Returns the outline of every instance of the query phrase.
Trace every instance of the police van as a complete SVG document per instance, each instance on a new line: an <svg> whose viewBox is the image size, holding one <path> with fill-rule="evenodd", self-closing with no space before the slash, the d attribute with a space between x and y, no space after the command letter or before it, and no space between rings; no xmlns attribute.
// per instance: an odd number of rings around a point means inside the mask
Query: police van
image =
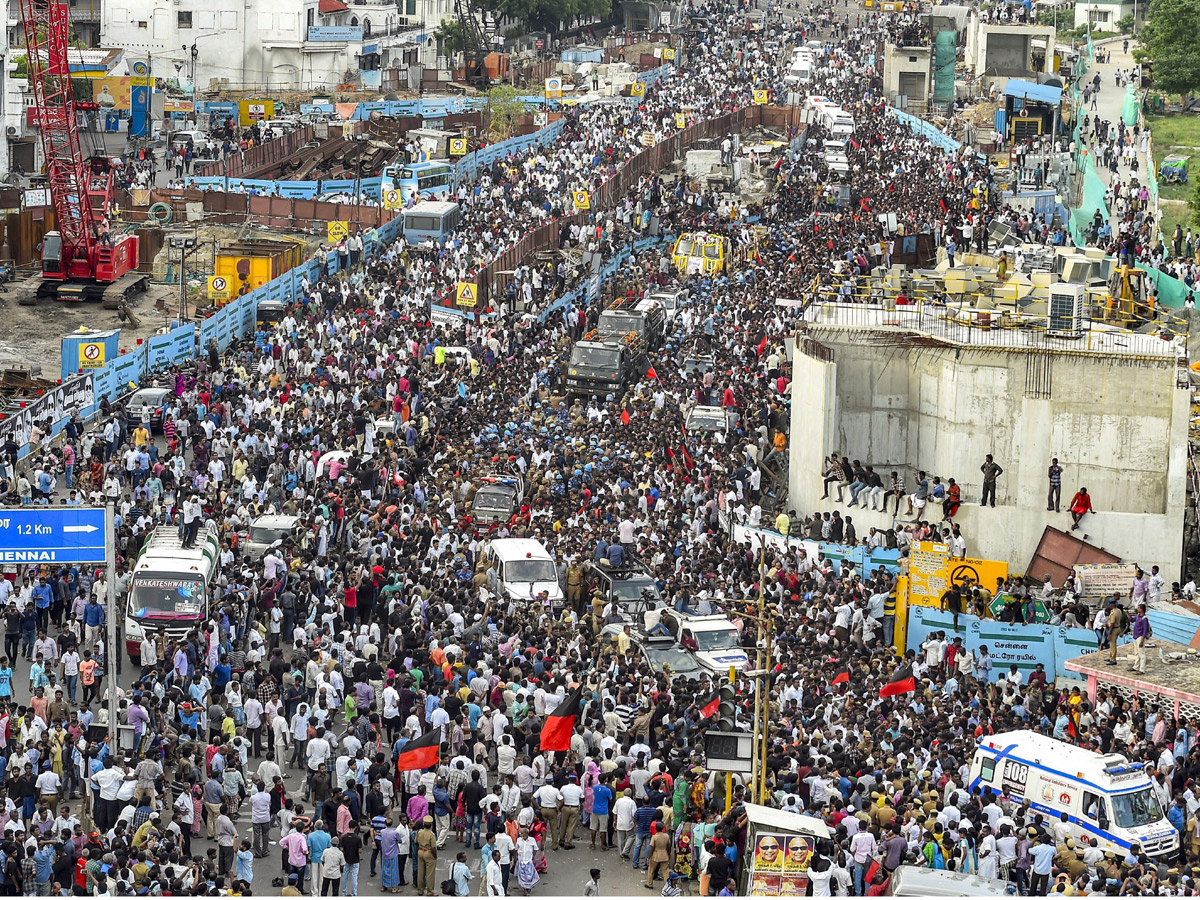
<svg viewBox="0 0 1200 900"><path fill-rule="evenodd" d="M1014 798L1029 800L1033 809L1056 821L1066 812L1075 839L1096 837L1101 850L1122 853L1135 843L1150 856L1162 858L1175 854L1179 838L1152 788L1152 782L1142 763L1131 763L1122 754L1099 754L1026 730L986 736L976 750L970 768L970 789L990 787L998 795L1006 787Z"/></svg>
<svg viewBox="0 0 1200 900"><path fill-rule="evenodd" d="M503 598L529 604L543 596L553 612L562 608L563 594L554 558L539 541L527 538L498 538L490 541L483 547L483 558L489 570L495 574L488 578L491 591Z"/></svg>

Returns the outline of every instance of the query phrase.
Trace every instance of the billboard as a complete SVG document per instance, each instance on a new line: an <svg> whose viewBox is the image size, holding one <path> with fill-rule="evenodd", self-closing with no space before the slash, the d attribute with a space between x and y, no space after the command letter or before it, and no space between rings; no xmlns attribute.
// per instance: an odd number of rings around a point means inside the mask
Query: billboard
<svg viewBox="0 0 1200 900"><path fill-rule="evenodd" d="M307 29L307 40L311 42L356 42L362 40L362 26L312 26Z"/></svg>

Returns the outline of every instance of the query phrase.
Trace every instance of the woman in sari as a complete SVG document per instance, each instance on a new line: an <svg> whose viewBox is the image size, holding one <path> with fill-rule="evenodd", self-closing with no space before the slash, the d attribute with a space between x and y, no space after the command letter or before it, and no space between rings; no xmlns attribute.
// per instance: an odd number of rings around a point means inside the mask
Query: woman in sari
<svg viewBox="0 0 1200 900"><path fill-rule="evenodd" d="M545 852L545 837L548 831L547 823L540 815L535 815L534 821L530 827L530 834L538 843L538 848L534 860L535 867L538 873L547 873L548 867Z"/></svg>
<svg viewBox="0 0 1200 900"><path fill-rule="evenodd" d="M582 786L584 791L581 822L587 827L593 810L595 786L599 783L600 770L595 761L589 758L583 778Z"/></svg>
<svg viewBox="0 0 1200 900"><path fill-rule="evenodd" d="M674 857L672 867L673 871L678 873L680 877L687 879L693 879L695 874L693 862L692 842L693 838L693 823L685 820L678 825L674 838Z"/></svg>

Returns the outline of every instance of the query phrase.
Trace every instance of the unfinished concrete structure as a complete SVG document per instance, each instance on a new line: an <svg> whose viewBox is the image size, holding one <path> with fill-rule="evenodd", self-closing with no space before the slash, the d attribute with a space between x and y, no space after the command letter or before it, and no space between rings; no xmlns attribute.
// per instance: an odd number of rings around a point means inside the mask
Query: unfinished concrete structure
<svg viewBox="0 0 1200 900"><path fill-rule="evenodd" d="M1047 73L1053 71L1053 54L1046 51L1054 46L1055 32L1053 27L1011 23L1007 24L988 22L976 12L969 18L966 31L965 61L977 74L997 83L1002 90L1009 77L1036 80L1037 73Z"/></svg>
<svg viewBox="0 0 1200 900"><path fill-rule="evenodd" d="M1057 338L1031 320L1022 327L990 328L964 323L945 307L818 303L805 310L806 331L795 340L789 504L795 510L839 509L852 515L860 536L870 527L891 527L893 517L846 505L822 500L822 463L831 451L873 465L887 484L890 471L900 471L911 493L918 469L961 484L964 503L956 518L968 540L968 555L1004 560L1023 572L1046 525L1070 529L1069 501L1080 485L1088 487L1096 510L1077 533L1125 560L1160 566L1169 583L1179 577L1183 534L1190 392L1180 342L1096 325L1073 338ZM980 509L981 465L990 452L1002 467L996 508ZM1047 512L1048 468L1052 456L1063 466L1061 513ZM937 523L943 514L929 506L923 518ZM901 520L908 505L900 501Z"/></svg>

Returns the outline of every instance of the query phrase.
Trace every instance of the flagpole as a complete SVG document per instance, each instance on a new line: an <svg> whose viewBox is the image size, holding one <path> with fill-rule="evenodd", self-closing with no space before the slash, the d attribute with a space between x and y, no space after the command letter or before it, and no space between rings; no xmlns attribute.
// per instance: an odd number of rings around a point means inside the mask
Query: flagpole
<svg viewBox="0 0 1200 900"><path fill-rule="evenodd" d="M730 770L725 772L725 814L728 815L732 807L733 781L733 774ZM734 666L730 666L728 674L729 684L734 685L736 676L736 670Z"/></svg>
<svg viewBox="0 0 1200 900"><path fill-rule="evenodd" d="M756 703L755 726L759 731L761 746L755 754L756 768L752 793L758 804L765 804L766 792L766 769L769 711L770 706L767 691L769 684L769 628L764 621L765 611L766 542L764 536L759 535L758 600L757 608L759 635L765 640L758 653L759 664L758 668L763 671L758 680L756 692Z"/></svg>

